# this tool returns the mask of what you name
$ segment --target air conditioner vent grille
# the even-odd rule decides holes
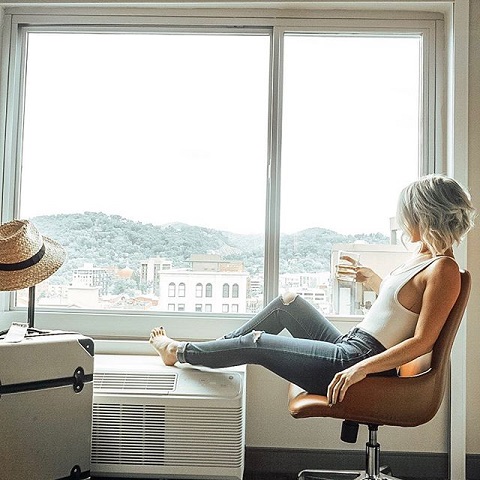
[[[199,467],[218,467],[237,468],[241,466],[243,461],[243,410],[240,406],[232,408],[222,407],[198,407],[192,408],[176,406],[117,404],[102,404],[94,403],[93,410],[92,465],[108,464],[168,467],[188,466]]]
[[[155,393],[164,394],[175,390],[177,377],[176,373],[154,372],[149,373],[123,372],[100,372],[94,374],[93,382],[94,390],[99,393],[133,393],[137,394],[146,393],[150,394]]]

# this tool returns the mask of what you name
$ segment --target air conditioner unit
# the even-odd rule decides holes
[[[165,366],[158,356],[114,355],[96,355],[94,371],[93,419],[91,462],[91,475],[107,477],[190,479],[217,479],[227,480],[242,479],[244,466],[245,413],[245,367],[214,370],[183,365],[172,367]]]

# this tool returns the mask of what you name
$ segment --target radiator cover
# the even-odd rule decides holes
[[[186,366],[165,367],[157,356],[97,355],[95,361],[94,378],[91,474],[106,477],[208,479],[242,479],[244,466],[245,413],[245,368],[213,370]]]

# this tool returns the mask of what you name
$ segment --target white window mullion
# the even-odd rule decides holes
[[[445,23],[442,19],[435,22],[435,37],[431,39],[435,46],[435,56],[432,60],[435,66],[434,74],[435,78],[434,86],[435,90],[435,98],[431,101],[434,103],[435,133],[435,164],[431,168],[432,171],[445,173],[447,170],[447,157],[448,153],[447,144],[447,118],[443,111],[447,110],[447,91],[446,87],[447,83],[446,77],[447,73],[446,65],[448,63],[441,52],[446,51],[445,44]]]
[[[437,88],[436,51],[436,43],[435,24],[432,28],[425,31],[423,35],[423,40],[422,44],[423,50],[422,56],[423,60],[422,68],[423,76],[421,89],[424,93],[422,113],[422,117],[420,123],[422,141],[420,146],[423,150],[423,161],[420,166],[424,168],[420,173],[425,174],[441,170],[440,166],[442,163],[440,152],[437,148],[437,143],[438,133],[442,130],[440,125],[436,129],[436,123],[441,120],[437,113],[440,106],[436,104],[436,99],[438,92]]]
[[[23,105],[24,101],[25,64],[26,52],[26,34],[13,25],[8,56],[5,60],[8,66],[5,71],[8,71],[7,92],[8,105],[6,112],[4,154],[6,159],[3,163],[3,185],[1,218],[3,222],[13,219],[17,212],[18,204],[18,185],[21,162],[12,160],[21,158],[21,135],[24,113]]]
[[[267,304],[278,294],[279,264],[280,224],[281,143],[282,88],[283,80],[283,30],[274,27],[272,35],[270,69],[269,127],[269,142],[267,182],[266,226],[265,239],[265,265],[264,300]]]
[[[22,143],[21,136],[24,114],[24,92],[26,49],[26,34],[20,30],[14,22],[5,21],[5,38],[9,38],[9,42],[5,41],[2,56],[2,71],[6,73],[5,78],[1,78],[2,93],[4,89],[7,94],[1,95],[6,103],[2,116],[2,134],[4,138],[4,145],[1,154],[1,169],[2,189],[1,196],[2,204],[0,212],[1,223],[12,220],[17,214],[19,202],[19,178],[21,170],[21,160]],[[10,309],[13,302],[13,294],[6,292],[0,292],[0,311],[6,312]]]
[[[8,39],[11,37],[11,15],[4,15],[4,10],[0,8],[0,42],[1,47],[0,52],[0,133],[2,140],[6,140],[6,121],[8,85],[7,78],[8,76],[10,51]],[[4,180],[4,159],[6,155],[5,141],[1,141],[3,146],[0,149],[0,179]],[[0,213],[0,220],[3,221],[3,209]],[[3,204],[4,196],[2,199],[2,206]]]

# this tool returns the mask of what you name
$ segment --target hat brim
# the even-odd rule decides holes
[[[18,290],[31,287],[43,281],[57,271],[64,262],[66,257],[66,253],[63,247],[53,240],[47,237],[43,237],[45,248],[45,253],[39,262],[32,266],[21,270],[9,271],[0,271],[0,291],[9,291]]]

